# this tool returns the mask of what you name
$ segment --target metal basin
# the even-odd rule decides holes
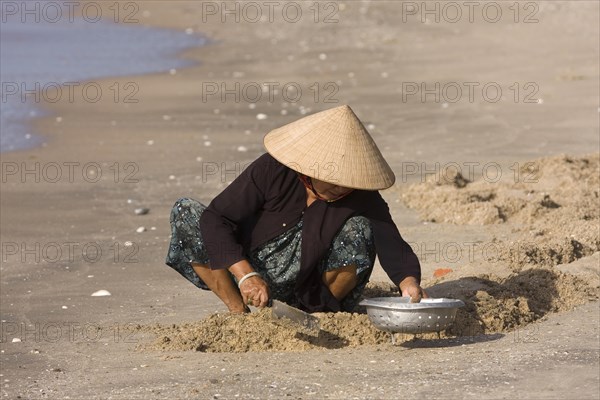
[[[461,300],[443,298],[429,299],[422,299],[420,303],[411,303],[409,297],[381,297],[362,300],[359,304],[366,307],[368,316],[373,324],[379,329],[390,332],[417,333],[439,332],[451,326],[455,319],[458,308],[465,305]]]

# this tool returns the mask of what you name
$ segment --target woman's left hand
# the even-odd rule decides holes
[[[417,281],[415,277],[407,277],[399,284],[399,288],[403,296],[411,298],[411,302],[416,303],[420,302],[422,298],[427,298],[429,297],[426,292],[422,289]]]

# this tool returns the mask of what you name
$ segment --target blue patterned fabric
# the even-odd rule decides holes
[[[259,272],[269,287],[273,298],[297,306],[294,292],[295,283],[300,270],[300,261],[302,236],[302,219],[296,225],[247,254],[248,260],[255,270]],[[375,254],[374,238],[369,220],[365,217],[357,216],[348,219],[334,239],[329,251],[319,265],[319,274],[349,265],[356,265],[358,281],[356,286],[341,303],[343,311],[352,311],[357,304],[373,269]],[[193,199],[183,198],[176,202],[171,212],[170,220],[172,232],[166,263],[199,288],[208,289],[192,268],[190,263],[210,264],[199,227],[199,219],[206,207]]]

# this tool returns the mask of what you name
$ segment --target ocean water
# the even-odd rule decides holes
[[[53,100],[52,89],[66,82],[72,86],[63,86],[59,93],[74,99],[84,96],[92,102],[97,96],[97,87],[85,86],[85,81],[102,78],[155,73],[193,65],[191,61],[177,58],[177,54],[186,49],[206,44],[208,39],[197,33],[145,27],[138,24],[119,24],[103,21],[91,23],[83,19],[65,20],[54,23],[41,20],[37,22],[31,17],[24,22],[19,18],[2,18],[0,25],[0,80],[2,85],[0,89],[0,151],[4,152],[33,147],[41,143],[40,138],[35,135],[27,121],[42,115],[41,102],[46,99]],[[135,87],[125,87],[126,83],[122,78],[116,87],[101,85],[102,96],[112,96],[123,102],[126,96],[134,93]],[[41,90],[37,97],[32,93],[37,89]]]

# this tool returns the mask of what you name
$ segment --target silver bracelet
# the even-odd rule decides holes
[[[247,279],[254,276],[259,276],[261,275],[257,272],[250,272],[242,277],[238,282],[238,288],[240,288],[242,283]]]

